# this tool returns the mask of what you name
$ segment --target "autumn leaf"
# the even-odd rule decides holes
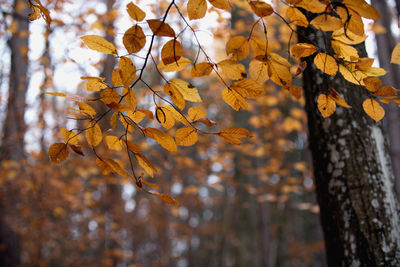
[[[191,72],[192,77],[198,77],[207,76],[212,72],[213,68],[213,64],[212,64],[208,62],[202,62],[196,64],[192,67]]]
[[[121,57],[119,61],[119,64],[117,69],[113,70],[112,75],[112,82],[114,86],[119,86],[123,85],[127,87],[132,83],[135,77],[136,73],[136,68],[132,61],[129,58],[125,57]]]
[[[153,195],[157,197],[166,203],[169,204],[177,206],[179,205],[179,202],[175,200],[175,199],[170,196],[166,194],[160,193],[150,190],[148,192]]]
[[[127,11],[129,15],[133,20],[137,21],[141,21],[145,18],[146,14],[143,10],[142,10],[136,5],[131,2],[127,4]]]
[[[175,142],[173,138],[168,134],[157,129],[153,128],[147,128],[145,129],[144,130],[144,134],[149,137],[153,139],[158,143],[164,148],[169,151],[174,152],[178,151],[177,150],[177,147]]]
[[[235,91],[231,89],[225,88],[222,92],[222,97],[225,102],[235,110],[237,111],[241,109],[244,110],[248,109],[248,104],[244,98],[240,94]]]
[[[156,118],[159,123],[167,130],[168,130],[174,126],[175,122],[175,120],[172,113],[169,110],[162,107],[157,107],[156,110]]]
[[[178,61],[175,61],[172,63],[165,65],[163,61],[160,62],[157,67],[161,70],[165,72],[172,72],[179,71],[183,70],[186,66],[190,64],[191,62],[189,59],[182,56]]]
[[[262,1],[250,1],[250,3],[249,3],[251,8],[256,15],[260,17],[263,17],[271,15],[274,11],[271,5],[268,4]]]
[[[325,118],[331,116],[336,110],[336,103],[333,98],[329,97],[329,96],[324,94],[320,94],[318,97],[317,101],[318,109],[321,113],[321,115]]]
[[[144,169],[146,173],[152,177],[154,176],[154,172],[158,171],[156,169],[148,159],[143,155],[139,153],[134,155],[136,156],[135,157],[138,162],[139,165]]]
[[[94,117],[92,116],[96,115],[96,111],[89,105],[85,103],[78,103],[78,104],[80,111],[81,115],[86,116]]]
[[[298,9],[294,7],[290,7],[290,6],[287,8],[286,15],[292,22],[298,26],[304,27],[308,27],[309,23],[307,19],[303,13]]]
[[[204,111],[204,108],[197,106],[195,107],[193,107],[189,108],[188,113],[189,119],[193,122],[198,120],[207,116],[207,113],[205,109]]]
[[[314,61],[314,63],[318,69],[327,74],[331,76],[335,76],[338,70],[338,66],[335,59],[331,56],[327,54],[323,53],[319,53],[315,56]]]
[[[265,94],[264,88],[258,83],[254,80],[249,78],[245,79],[234,82],[231,87],[234,91],[238,92],[241,96],[249,98],[256,98],[261,96]]]
[[[208,0],[209,3],[215,7],[221,9],[229,11],[230,9],[230,7],[229,0]]]
[[[87,47],[93,50],[106,54],[118,55],[118,53],[114,45],[106,40],[102,37],[95,35],[86,35],[81,37],[80,37]]]
[[[67,146],[65,143],[53,143],[49,148],[48,152],[50,159],[53,163],[59,163],[66,160],[67,159],[69,154]]]
[[[175,32],[171,26],[169,24],[162,21],[161,20],[151,19],[152,20],[147,20],[147,22],[150,28],[154,35],[159,36],[171,37],[175,37]]]
[[[216,134],[219,138],[227,142],[234,144],[239,145],[242,143],[239,139],[240,138],[251,137],[251,133],[246,129],[242,128],[232,128],[228,129],[224,129],[222,130],[217,134]]]
[[[263,83],[269,79],[268,70],[268,63],[264,61],[260,61],[256,59],[254,59],[250,61],[249,68],[250,77],[257,82],[262,84]]]
[[[185,127],[183,128],[177,129],[177,131],[175,133],[175,137],[177,145],[184,146],[191,146],[195,144],[198,140],[198,137],[196,129],[189,127]]]
[[[343,27],[343,23],[342,22],[339,18],[329,15],[326,14],[322,14],[313,19],[310,23],[311,25],[320,30],[325,31],[334,31],[339,29]]]
[[[400,64],[400,43],[398,43],[395,47],[392,52],[391,59],[390,63],[399,64]]]
[[[94,121],[92,121],[86,129],[85,131],[88,144],[90,146],[93,148],[100,144],[102,140],[102,133],[100,128],[98,124]]]
[[[99,91],[108,87],[105,83],[103,83],[105,79],[104,78],[94,77],[81,77],[82,80],[87,80],[86,83],[86,90],[89,91]]]
[[[170,83],[166,83],[164,86],[164,92],[168,95],[169,95],[174,104],[180,109],[183,110],[185,107],[185,100],[182,94],[179,90],[179,89],[174,86]]]
[[[235,36],[237,37],[232,37],[226,44],[226,54],[228,55],[232,55],[233,60],[241,60],[247,57],[249,53],[250,49],[250,45],[248,40],[246,37],[242,36]]]
[[[207,9],[207,4],[206,0],[189,0],[187,6],[188,13],[190,21],[191,20],[200,19],[204,17],[206,13]]]
[[[130,53],[135,53],[139,51],[145,46],[146,42],[146,37],[142,29],[139,25],[135,25],[127,30],[124,34],[123,39],[123,43],[129,54]]]
[[[121,151],[122,149],[122,147],[121,142],[119,138],[115,136],[107,136],[105,137],[106,143],[109,149],[117,151]]]
[[[381,120],[384,117],[385,113],[384,109],[381,106],[376,100],[372,99],[366,99],[363,103],[362,105],[365,112],[373,119],[377,122]]]
[[[336,103],[343,107],[347,108],[351,108],[343,98],[332,88],[328,88],[328,92],[330,93],[329,97],[333,99]]]
[[[176,62],[182,57],[183,52],[183,48],[179,41],[175,39],[169,41],[162,47],[161,54],[162,62],[166,65]]]
[[[222,69],[223,73],[229,78],[233,80],[239,80],[247,77],[247,74],[244,66],[242,63],[232,60],[224,60],[217,63],[218,67]]]
[[[192,102],[202,102],[202,100],[198,92],[197,88],[190,84],[180,79],[178,79],[174,78],[176,79],[171,79],[170,82],[171,86],[177,89],[182,95],[185,100]]]
[[[290,51],[292,55],[293,56],[298,58],[305,57],[309,56],[317,52],[317,50],[315,46],[311,44],[305,43],[299,43],[291,47]]]

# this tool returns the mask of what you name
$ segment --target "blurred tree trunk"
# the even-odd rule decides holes
[[[304,90],[309,129],[309,144],[312,151],[317,197],[320,208],[320,215],[326,244],[327,258],[329,266],[400,266],[400,230],[398,201],[394,189],[394,182],[390,158],[385,140],[385,136],[380,123],[376,123],[366,115],[362,108],[362,103],[369,95],[365,89],[345,81],[340,75],[330,78],[316,69],[310,58],[307,67],[303,74]],[[317,108],[317,96],[321,93],[326,92],[331,87],[339,91],[353,108],[347,109],[339,107],[335,114],[328,118],[323,119]],[[316,31],[310,27],[298,29],[300,42],[313,42],[318,44],[322,47],[327,44],[326,50],[331,51],[329,34]],[[361,44],[357,46],[361,58],[366,56],[365,45]]]
[[[8,42],[11,56],[8,99],[5,119],[2,130],[2,140],[0,150],[0,166],[2,161],[9,160],[19,161],[23,165],[24,153],[24,136],[26,128],[24,119],[25,107],[25,98],[28,87],[28,80],[27,76],[28,66],[28,48],[29,26],[28,15],[30,10],[25,0],[15,0],[13,4],[13,15],[12,22],[17,25],[16,30],[12,35]],[[20,262],[20,238],[7,223],[5,219],[7,212],[11,208],[6,206],[7,200],[4,189],[0,199],[0,266],[19,266]]]
[[[391,29],[393,15],[390,11],[386,1],[372,0],[372,5],[375,6],[382,16],[379,20],[386,29],[388,31],[384,34],[376,34],[377,51],[379,59],[379,65],[389,72],[381,78],[384,85],[391,85],[396,88],[400,88],[400,67],[396,64],[390,64],[391,53],[397,43],[394,38]],[[392,161],[394,176],[395,176],[397,196],[400,196],[400,139],[398,135],[400,131],[400,111],[398,105],[394,103],[391,103],[385,106],[386,114],[384,124],[389,141],[389,149]]]

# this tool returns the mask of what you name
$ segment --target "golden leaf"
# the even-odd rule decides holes
[[[96,111],[89,105],[85,103],[78,103],[78,104],[80,111],[81,115],[86,116],[94,117],[92,116],[96,115]]]
[[[265,94],[265,91],[263,87],[253,79],[245,79],[234,82],[231,87],[234,91],[238,92],[241,96],[249,98],[256,98],[261,96]]]
[[[131,141],[127,140],[126,139],[123,143],[125,144],[130,151],[136,154],[142,153],[141,152],[141,148],[135,143]]]
[[[65,93],[53,92],[44,92],[44,94],[53,95],[53,96],[66,97],[66,94]]]
[[[320,13],[324,12],[326,8],[326,4],[321,3],[319,0],[304,0],[300,1],[296,1],[295,5],[313,13]]]
[[[154,172],[156,172],[156,170],[155,168],[149,160],[143,155],[139,153],[140,154],[135,154],[136,160],[137,158],[138,163],[145,171],[148,174],[152,177],[154,176]]]
[[[184,99],[182,94],[176,87],[169,83],[166,83],[164,86],[164,92],[168,95],[169,95],[171,99],[174,103],[179,109],[183,110],[185,106],[185,99]]]
[[[124,177],[129,177],[133,178],[131,174],[129,173],[124,169],[121,166],[118,162],[112,159],[108,158],[103,158],[103,162],[105,162],[111,170],[111,172],[113,172],[118,174]]]
[[[207,113],[205,109],[199,106],[197,106],[189,108],[188,113],[189,119],[193,122],[198,120],[207,116]]]
[[[318,97],[317,101],[318,109],[321,113],[321,115],[325,118],[330,116],[335,112],[336,108],[336,103],[333,98],[330,97],[324,94],[320,94]]]
[[[261,57],[262,59],[267,57],[266,56],[270,53],[270,47],[264,39],[252,37],[250,41],[251,47],[253,51],[256,58]]]
[[[175,152],[177,151],[177,147],[175,142],[173,138],[168,134],[157,129],[153,128],[148,128],[144,129],[144,134],[149,137],[153,139],[158,143],[164,148],[169,151]]]
[[[173,115],[174,119],[178,121],[187,126],[189,125],[188,121],[182,116],[182,114],[177,111],[174,107],[168,105],[164,105],[160,107],[164,110],[167,110]]]
[[[122,150],[122,147],[121,142],[119,138],[115,136],[106,136],[105,138],[108,148],[113,150],[118,151]]]
[[[207,76],[212,72],[213,68],[213,64],[208,62],[202,62],[197,64],[192,67],[191,72],[192,77],[198,77]]]
[[[229,11],[230,9],[230,5],[228,1],[229,0],[208,0],[209,3],[215,7],[221,9]]]
[[[169,204],[177,206],[179,205],[179,202],[175,200],[175,199],[170,196],[166,194],[159,193],[151,190],[147,191],[160,199],[166,203]]]
[[[250,77],[259,83],[263,83],[267,80],[269,79],[268,70],[268,63],[264,61],[260,61],[256,59],[252,59],[249,65],[249,69]]]
[[[190,21],[191,20],[200,19],[204,17],[206,13],[207,9],[207,4],[206,0],[189,0],[187,5],[187,9]]]
[[[137,105],[137,100],[133,90],[132,89],[128,87],[124,87],[123,90],[123,96],[125,96],[124,99],[126,103],[133,112],[136,109]]]
[[[171,86],[175,87],[182,95],[185,100],[192,102],[202,102],[202,100],[198,92],[197,88],[190,84],[180,79],[171,79],[170,82]]]
[[[135,53],[141,50],[145,45],[146,41],[146,37],[142,29],[139,25],[135,25],[127,30],[124,34],[123,39],[123,43],[129,54],[130,53]]]
[[[351,108],[343,98],[332,88],[328,88],[329,93],[330,93],[329,97],[333,99],[336,103],[337,104],[346,108]]]
[[[293,85],[290,85],[289,90],[290,94],[297,99],[300,99],[301,97],[302,91],[302,87]]]
[[[222,93],[222,96],[223,100],[235,110],[237,111],[241,109],[245,110],[248,108],[248,104],[246,101],[240,94],[233,90],[226,88],[225,88]]]
[[[222,130],[217,134],[216,135],[221,139],[227,142],[234,144],[239,145],[242,143],[239,139],[240,138],[251,137],[251,133],[246,129],[242,128],[229,128],[231,129],[226,129]]]
[[[315,46],[311,44],[305,43],[299,43],[293,46],[292,46],[290,51],[292,56],[299,58],[303,57],[307,57],[317,52],[317,50]]]
[[[324,14],[322,14],[313,19],[310,23],[312,25],[316,28],[323,31],[334,31],[339,29],[343,27],[343,25],[342,21],[338,18],[330,15]]]
[[[367,77],[363,79],[363,81],[365,85],[366,89],[372,92],[374,92],[378,90],[382,85],[382,81],[378,78],[374,77]]]
[[[190,146],[194,145],[198,140],[197,130],[190,127],[185,127],[183,128],[177,129],[177,131],[175,133],[175,137],[177,145],[184,146]]]
[[[384,117],[385,113],[384,109],[381,106],[376,100],[372,99],[366,99],[363,103],[362,105],[365,112],[373,119],[377,122],[381,120]]]
[[[350,31],[351,30],[346,30],[346,34],[344,31],[344,28],[340,28],[332,33],[332,39],[337,40],[349,45],[358,44],[366,40],[367,36],[366,35],[362,36],[357,35]]]
[[[113,170],[111,166],[110,166],[104,161],[99,158],[96,158],[96,165],[98,166],[101,171],[103,175],[107,175],[112,172],[113,172]]]
[[[180,71],[184,69],[187,65],[191,63],[191,62],[188,58],[182,57],[179,60],[170,64],[165,65],[163,61],[159,62],[158,67],[157,65],[158,69],[159,69],[165,72],[171,72]]]
[[[229,78],[235,80],[239,80],[247,77],[247,74],[244,66],[242,63],[232,60],[224,60],[218,63],[217,62],[217,66],[222,69],[223,73]]]
[[[323,53],[319,53],[315,56],[314,61],[314,63],[318,69],[327,74],[333,76],[335,76],[338,70],[338,67],[336,62],[334,58],[331,56],[327,54]]]
[[[357,50],[355,48],[340,41],[332,40],[331,44],[333,49],[335,53],[338,57],[343,59],[347,61],[353,61],[354,59],[359,57]]]
[[[93,50],[106,54],[118,55],[118,53],[114,45],[103,38],[99,36],[95,35],[86,35],[81,37],[80,37],[87,47]]]
[[[141,21],[145,18],[146,14],[143,10],[142,10],[136,5],[131,2],[127,4],[127,11],[129,15],[133,20],[137,21]]]
[[[174,126],[175,122],[174,116],[173,115],[170,110],[166,109],[162,107],[157,107],[156,110],[156,117],[159,123],[167,130],[168,130]]]
[[[123,85],[127,87],[132,83],[135,77],[136,73],[136,68],[132,61],[129,58],[125,57],[121,57],[119,63],[118,68],[112,71],[112,82],[115,87]]]
[[[356,12],[363,17],[375,20],[379,19],[381,15],[380,14],[376,9],[376,8],[370,5],[364,0],[344,0],[342,3],[346,5],[346,7],[353,9]]]
[[[361,16],[351,9],[346,9],[342,7],[338,7],[337,10],[343,24],[347,23],[346,24],[346,30],[349,30],[355,34],[359,36],[364,36],[364,24],[362,20]]]
[[[114,103],[118,104],[120,100],[120,96],[117,91],[111,88],[106,88],[108,89],[103,90],[100,95],[100,99],[103,103],[108,104]]]
[[[237,37],[232,37],[226,44],[226,51],[227,55],[231,55],[232,53],[232,58],[235,60],[240,60],[245,58],[249,55],[250,47],[249,42],[247,38],[243,36],[235,36]]]
[[[169,41],[162,47],[161,53],[161,57],[164,64],[167,65],[178,61],[181,57],[183,53],[183,48],[179,41],[175,40],[177,39],[173,39]]]
[[[271,80],[275,83],[281,86],[290,86],[292,83],[292,76],[289,69],[285,66],[273,60],[269,60],[268,63],[268,74]]]
[[[100,128],[98,124],[94,121],[92,121],[86,129],[85,131],[86,135],[86,138],[89,146],[93,147],[93,148],[100,144],[102,140],[102,133]]]
[[[307,19],[303,13],[301,11],[294,7],[291,7],[289,6],[286,11],[286,15],[292,22],[298,26],[304,27],[308,27],[309,23]]]
[[[392,52],[391,59],[390,63],[399,64],[400,64],[400,43],[398,43],[395,47]]]
[[[65,142],[72,145],[78,146],[79,144],[79,135],[78,135],[72,131],[69,130],[64,128],[62,128],[60,129],[61,135],[62,135]]]
[[[108,86],[104,83],[102,82],[106,79],[103,78],[95,77],[81,77],[82,80],[87,80],[86,85],[86,90],[89,91],[99,91],[103,89],[106,89]]]
[[[160,20],[154,19],[150,19],[152,20],[147,20],[147,22],[154,35],[159,36],[171,37],[175,37],[175,32],[168,23],[166,23]]]
[[[272,6],[262,1],[250,1],[250,6],[254,13],[259,17],[263,17],[268,16],[272,14],[274,10],[273,10]]]
[[[65,143],[53,143],[49,148],[48,152],[51,162],[55,163],[59,163],[66,160],[67,159],[69,154],[67,146]]]

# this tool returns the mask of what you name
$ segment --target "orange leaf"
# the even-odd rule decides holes
[[[135,53],[141,50],[145,45],[146,41],[146,37],[142,29],[139,25],[135,25],[127,30],[124,35],[123,38],[123,43],[125,47],[129,53]]]
[[[53,143],[49,148],[48,152],[50,159],[53,163],[59,163],[66,160],[68,157],[69,153],[67,147],[68,146],[64,143]]]
[[[164,201],[166,203],[171,204],[177,206],[179,205],[179,202],[175,200],[175,199],[170,196],[166,194],[160,193],[150,190],[148,192]]]
[[[366,99],[363,103],[362,105],[365,112],[373,119],[377,122],[381,120],[384,117],[385,113],[384,109],[381,106],[376,100],[372,99]]]
[[[321,115],[325,118],[330,116],[335,112],[336,108],[336,103],[333,98],[330,97],[324,94],[320,94],[318,97],[317,101],[318,109],[321,113]]]
[[[175,32],[171,26],[169,24],[162,21],[161,20],[151,19],[152,20],[147,20],[147,22],[154,35],[158,36],[175,37]]]

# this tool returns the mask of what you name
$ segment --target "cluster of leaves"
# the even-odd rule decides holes
[[[291,0],[285,2],[286,10],[285,15],[276,12],[271,5],[262,1],[239,1],[231,3],[227,0],[188,0],[186,13],[175,2],[171,0],[161,19],[147,19],[145,23],[141,22],[146,18],[146,13],[138,6],[131,2],[127,6],[127,12],[135,24],[124,32],[122,42],[128,54],[121,56],[115,46],[100,36],[92,35],[81,36],[82,40],[88,48],[120,58],[118,66],[113,72],[111,78],[112,84],[107,84],[104,77],[82,77],[86,82],[86,89],[90,92],[99,92],[99,99],[84,99],[79,96],[60,93],[48,93],[53,95],[62,96],[77,102],[78,108],[76,112],[80,120],[88,121],[86,127],[73,130],[61,129],[64,142],[53,144],[49,150],[50,159],[56,163],[66,160],[71,149],[76,153],[82,155],[80,135],[85,134],[87,143],[97,156],[96,162],[103,174],[114,173],[134,179],[137,186],[145,190],[143,185],[155,188],[153,184],[136,175],[134,160],[152,178],[157,169],[143,153],[139,145],[134,142],[134,131],[139,131],[142,135],[155,141],[170,152],[177,152],[177,146],[191,146],[198,142],[198,133],[214,135],[227,142],[238,145],[242,143],[241,138],[251,137],[250,132],[243,128],[230,128],[217,131],[206,130],[201,127],[214,127],[216,123],[207,118],[207,112],[203,107],[190,105],[185,113],[188,103],[202,103],[202,96],[193,84],[177,77],[168,80],[166,73],[181,71],[191,64],[191,78],[205,77],[214,73],[224,87],[221,93],[223,101],[235,110],[244,110],[249,108],[248,99],[255,99],[266,95],[265,82],[269,80],[288,91],[296,98],[301,99],[301,87],[293,85],[293,77],[301,74],[306,67],[305,58],[312,57],[314,65],[322,72],[330,76],[335,76],[339,73],[348,81],[363,87],[372,92],[372,96],[363,102],[364,111],[377,122],[384,117],[384,110],[374,96],[380,96],[379,101],[386,103],[396,100],[397,90],[389,86],[382,86],[377,76],[385,75],[385,70],[372,66],[373,58],[360,58],[354,45],[361,43],[366,39],[362,17],[375,20],[380,16],[376,9],[363,0],[335,2],[312,0]],[[228,58],[215,62],[208,55],[198,41],[196,32],[188,20],[202,19],[210,8],[230,11],[231,4],[238,5],[249,10],[257,19],[248,36],[234,36],[227,40],[225,48]],[[275,15],[284,21],[292,32],[296,32],[295,27],[313,27],[323,32],[331,32],[333,53],[315,43],[300,43],[288,48],[297,65],[296,73],[292,74],[291,69],[292,65],[289,61],[273,51],[270,45],[266,17]],[[351,108],[340,95],[340,88],[329,88],[329,94],[320,94],[318,98],[318,107],[323,117],[327,117],[335,113],[337,103],[346,108]],[[126,171],[117,160],[96,153],[96,149],[104,140],[108,149],[118,151],[125,150],[129,157],[130,172]],[[193,60],[184,56],[185,52],[181,39],[184,31],[190,31],[198,46],[198,52]],[[150,62],[154,63],[160,78],[164,82],[162,90],[149,85],[144,78],[146,67]],[[136,98],[135,91],[139,84],[144,85],[149,94],[153,96],[154,110],[139,108],[143,103]],[[123,128],[123,133],[118,135],[105,134],[98,123],[111,113],[110,127],[117,132],[119,123]],[[161,59],[158,63],[152,54],[156,38],[168,39],[161,49]],[[173,9],[179,17],[184,26],[181,30],[166,21]],[[178,204],[173,198],[150,189],[146,191],[172,204]],[[87,102],[100,101],[107,107],[107,111],[99,113]],[[157,127],[146,127],[141,123],[145,120],[151,120]],[[250,57],[249,72],[241,61]],[[305,16],[304,10],[314,16]],[[173,127],[180,124],[184,126],[177,129]],[[206,59],[202,62],[198,62],[201,57]],[[150,36],[146,36],[145,32],[151,32]],[[142,58],[138,53],[145,53]]]

